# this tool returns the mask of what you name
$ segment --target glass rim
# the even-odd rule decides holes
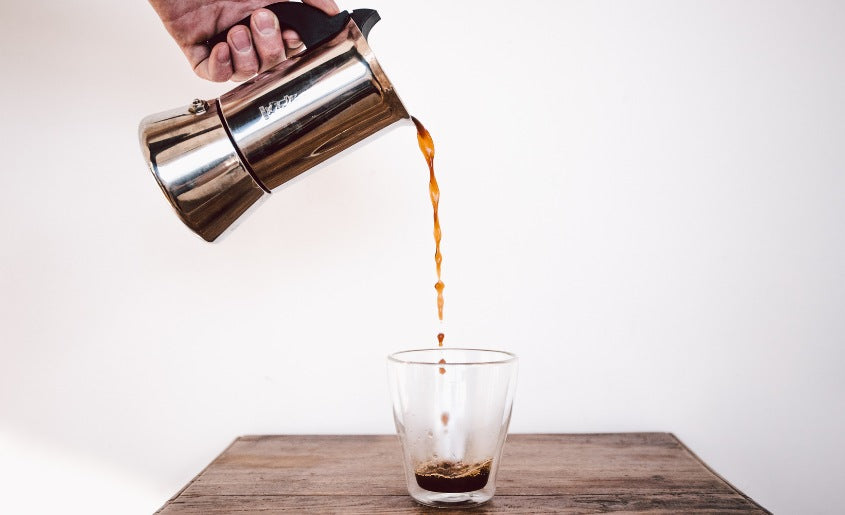
[[[491,349],[467,348],[456,348],[452,347],[444,348],[436,347],[438,348],[429,348],[405,350],[392,353],[387,356],[388,361],[399,364],[410,365],[428,365],[441,367],[445,365],[451,366],[501,365],[517,362],[519,357],[516,354],[506,351]],[[468,351],[492,353],[503,355],[505,359],[491,360],[483,360],[467,362],[454,362],[450,361],[444,364],[437,361],[422,361],[410,359],[404,359],[399,356],[404,355],[426,352],[436,352],[439,351],[443,352],[458,351]]]

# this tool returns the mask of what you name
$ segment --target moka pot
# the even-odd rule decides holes
[[[139,135],[142,150],[155,179],[183,222],[206,241],[214,241],[255,204],[275,189],[322,162],[409,115],[367,43],[366,35],[379,18],[375,10],[362,9],[330,16],[306,4],[295,2],[283,2],[266,7],[277,13],[282,29],[295,29],[306,46],[305,51],[256,76],[214,100],[195,100],[188,106],[146,117],[140,124]],[[224,31],[207,42],[209,48],[219,41],[226,41]],[[239,23],[248,25],[248,19]]]

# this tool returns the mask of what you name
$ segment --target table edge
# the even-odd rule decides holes
[[[203,475],[219,458],[235,445],[240,439],[247,435],[242,435],[237,437],[219,453],[201,470],[188,482],[161,506],[153,515],[156,515],[160,513],[171,504],[171,502],[175,500],[186,490],[197,481],[199,477]]]
[[[724,483],[738,495],[753,505],[762,510],[766,513],[772,515],[772,512],[761,505],[735,486],[723,476],[717,472],[694,452],[679,438],[673,433],[668,433],[671,437],[675,439],[680,446],[693,458],[708,471]]]

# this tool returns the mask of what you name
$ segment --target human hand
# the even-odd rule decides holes
[[[211,81],[222,82],[229,80],[242,81],[279,63],[287,58],[304,50],[304,46],[296,33],[290,30],[281,31],[278,19],[274,13],[261,8],[274,0],[149,0],[163,22],[165,27],[180,47],[198,76]],[[250,26],[238,25],[229,30],[226,42],[219,43],[209,50],[205,41],[251,14]],[[334,0],[302,0],[332,16],[340,11]]]

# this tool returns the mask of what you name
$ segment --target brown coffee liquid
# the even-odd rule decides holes
[[[440,193],[434,170],[434,161],[435,149],[433,141],[430,134],[418,119],[413,117],[411,118],[417,129],[417,136],[419,147],[425,158],[430,171],[429,190],[430,197],[433,209],[435,249],[435,260],[437,276],[437,283],[434,285],[437,292],[437,300],[438,316],[439,320],[443,321],[443,307],[444,303],[443,292],[445,286],[441,278],[442,256],[440,248],[441,238],[441,230],[438,213],[439,205]],[[442,345],[442,340],[438,334],[438,339]]]
[[[415,469],[415,478],[418,485],[427,491],[446,493],[453,493],[470,492],[484,488],[488,482],[492,463],[492,458],[483,462],[472,464],[466,464],[459,462],[442,461],[425,463]]]
[[[464,492],[476,490],[484,487],[488,481],[491,459],[483,463],[472,465],[449,462],[429,463],[415,473],[417,482],[421,487],[431,491],[442,492]],[[436,285],[438,318],[442,323],[444,302],[443,291],[445,286],[441,278],[442,265],[441,240],[442,235],[439,218],[439,208],[440,192],[434,169],[435,148],[431,135],[418,119],[411,117],[417,129],[418,144],[429,168],[429,193],[433,210],[435,250],[435,260],[437,279]],[[444,426],[448,425],[450,417],[445,411],[441,416],[441,421]],[[437,334],[438,346],[443,347],[445,333]],[[441,375],[446,373],[445,367],[438,367]],[[446,364],[445,359],[440,359],[439,364]]]

